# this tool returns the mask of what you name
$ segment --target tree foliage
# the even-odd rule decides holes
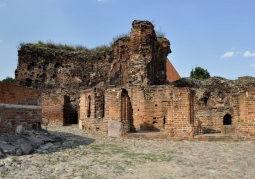
[[[207,71],[208,70],[200,67],[196,67],[194,71],[192,67],[192,69],[190,73],[190,77],[193,78],[201,80],[201,79],[205,79],[210,78],[210,73]]]
[[[14,80],[12,77],[7,76],[6,78],[1,81],[7,83],[11,84],[15,81]]]

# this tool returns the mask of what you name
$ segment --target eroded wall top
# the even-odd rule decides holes
[[[171,52],[170,47],[170,42],[164,38],[157,38],[152,24],[148,21],[133,21],[132,28],[129,38],[120,38],[112,45],[111,50],[94,53],[89,53],[86,51],[71,51],[65,48],[60,49],[40,44],[26,44],[22,45],[18,52],[19,58],[17,68],[15,72],[15,83],[24,86],[29,86],[46,90],[54,90],[64,94],[76,92],[81,89],[97,86],[105,86],[109,84],[118,86],[142,84],[145,85],[160,84],[164,84],[166,80],[166,56]]]

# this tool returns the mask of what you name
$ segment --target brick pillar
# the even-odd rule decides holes
[[[148,21],[140,21],[134,20],[132,26],[132,30],[130,36],[130,53],[129,70],[128,74],[129,78],[129,84],[132,85],[142,84],[147,85],[153,84],[155,76],[153,61],[154,61],[154,45],[157,41],[153,25]]]

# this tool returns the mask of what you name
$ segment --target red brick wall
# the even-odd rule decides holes
[[[84,128],[86,130],[90,131],[91,133],[95,133],[103,135],[107,135],[107,120],[104,116],[109,114],[108,107],[104,107],[104,96],[104,91],[98,88],[94,88],[83,91],[81,96],[80,99],[79,122],[80,128]]]
[[[205,94],[209,91],[206,89],[200,89],[192,90],[186,87],[174,87],[166,85],[160,86],[135,86],[124,89],[121,88],[111,87],[104,91],[104,106],[105,110],[104,117],[100,119],[94,117],[95,109],[95,97],[96,93],[93,89],[85,91],[81,97],[80,110],[80,119],[85,129],[98,133],[107,135],[107,121],[112,120],[122,122],[123,135],[134,130],[160,131],[169,136],[170,139],[177,140],[191,140],[195,135],[199,135],[207,133],[217,133],[234,135],[236,139],[246,140],[251,140],[255,139],[255,88],[249,88],[246,90],[236,93],[225,92],[224,94],[217,90],[211,91],[206,102],[204,100]],[[91,118],[86,117],[86,114],[88,106],[86,100],[89,94],[91,97]],[[223,119],[226,114],[231,115],[232,125],[224,125]],[[124,90],[127,97],[123,99]]]
[[[240,129],[240,134],[244,139],[255,140],[255,111],[254,113],[255,105],[255,87],[249,87],[246,91],[239,96],[239,108],[240,110],[239,115],[239,119],[238,126]]]
[[[56,94],[47,94],[43,93],[42,98],[42,108],[43,122],[45,125],[60,126],[58,125],[62,126],[66,124],[68,124],[68,122],[70,114],[70,104],[69,97]]]
[[[28,128],[32,128],[32,125],[36,123],[36,122],[40,122],[42,117],[41,102],[41,90],[29,88],[11,84],[4,83],[0,82],[0,132],[11,132],[9,133],[15,132],[17,126],[19,125],[23,125],[23,126]]]
[[[116,88],[108,88],[105,92],[105,114],[103,119],[94,118],[95,95],[94,90],[87,90],[82,93],[80,100],[80,121],[85,129],[89,130],[96,133],[107,135],[107,122],[110,120],[114,120],[122,122],[123,134],[124,134],[133,130],[137,130],[162,131],[169,135],[170,138],[175,140],[188,139],[193,136],[192,126],[190,123],[190,117],[189,94],[187,88],[176,88],[169,86],[153,86],[147,87],[138,86],[134,87],[130,87],[126,89]],[[88,105],[88,96],[91,95],[91,117],[87,117]],[[123,103],[123,97],[122,93],[126,90],[128,96]],[[124,111],[125,115],[122,110],[127,110],[129,111]]]
[[[193,136],[193,125],[191,121],[190,110],[190,103],[189,98],[190,100],[190,95],[189,88],[184,87],[182,88],[174,88],[170,89],[169,93],[170,100],[167,107],[167,115],[168,113],[167,118],[168,119],[165,127],[165,133],[169,134],[171,139],[176,140],[184,140],[191,139]]]

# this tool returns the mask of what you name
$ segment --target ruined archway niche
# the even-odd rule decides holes
[[[104,91],[102,89],[98,88],[94,88],[95,102],[94,100],[95,108],[95,116],[93,117],[98,118],[103,118],[104,116],[104,109],[105,111],[104,107],[105,105],[104,102],[105,104],[104,97]]]
[[[32,79],[31,78],[27,78],[26,81],[26,83],[25,83],[27,87],[33,86],[32,85]]]
[[[134,125],[133,122],[133,111],[131,101],[127,91],[124,89],[122,89],[121,96],[121,110],[120,108],[121,115],[122,129],[124,133],[126,132],[135,131]]]
[[[227,114],[223,117],[223,125],[232,125],[232,119],[231,115]]]
[[[86,102],[87,112],[87,117],[90,118],[91,112],[91,98],[90,94],[87,98]]]
[[[128,121],[129,117],[129,112],[130,108],[129,105],[130,99],[128,95],[128,92],[124,89],[122,89],[121,96],[121,119],[122,123],[124,121]]]

